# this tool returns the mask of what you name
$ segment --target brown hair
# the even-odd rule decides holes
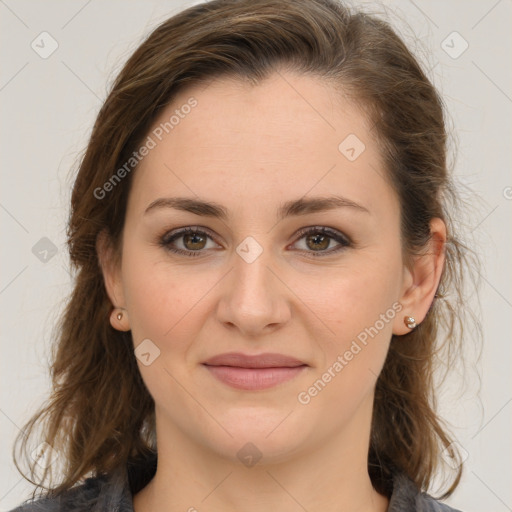
[[[43,440],[57,450],[65,465],[60,483],[49,491],[57,495],[87,476],[111,472],[121,466],[133,463],[156,451],[154,403],[138,371],[130,335],[113,329],[109,322],[112,305],[106,293],[96,251],[97,235],[106,229],[115,248],[119,249],[132,173],[111,187],[107,198],[98,198],[98,192],[142,143],[159,112],[187,85],[221,76],[231,76],[257,83],[275,70],[286,68],[326,80],[363,108],[372,121],[386,170],[400,200],[404,255],[410,255],[424,249],[430,237],[429,220],[440,216],[447,224],[446,262],[440,287],[453,295],[435,299],[425,320],[406,336],[393,336],[386,361],[376,386],[368,465],[373,484],[379,490],[389,490],[389,481],[395,471],[402,471],[422,489],[427,489],[439,464],[441,450],[452,442],[436,413],[433,376],[442,346],[451,354],[462,341],[462,318],[456,305],[462,304],[464,263],[468,253],[454,235],[447,205],[456,198],[447,168],[445,123],[442,100],[407,47],[386,22],[364,13],[351,11],[334,0],[215,0],[186,9],[158,26],[131,56],[116,79],[98,115],[73,188],[68,234],[71,262],[76,273],[74,287],[62,319],[51,367],[53,390],[46,404],[30,420],[16,440],[26,452],[28,439],[36,424],[44,424]],[[460,480],[461,465],[444,497],[451,493]],[[40,487],[47,477],[47,469],[38,483],[23,476]],[[36,464],[30,466],[32,479]]]

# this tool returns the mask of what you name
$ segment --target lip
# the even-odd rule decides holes
[[[202,363],[209,372],[218,380],[236,389],[251,390],[260,390],[267,389],[288,381],[304,371],[308,365],[302,361],[292,357],[274,353],[265,353],[257,355],[250,355],[239,353],[225,353],[213,357]]]
[[[231,352],[229,353],[219,354],[203,362],[203,364],[211,366],[227,366],[243,368],[265,368],[288,367],[288,368],[306,365],[306,363],[295,358],[277,353],[265,353],[254,355],[245,354],[236,352]]]

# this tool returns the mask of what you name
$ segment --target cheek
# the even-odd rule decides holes
[[[170,268],[160,255],[155,256],[155,247],[144,248],[134,242],[127,241],[125,248],[122,267],[123,284],[125,300],[130,316],[130,324],[135,344],[139,343],[142,339],[149,338],[159,345],[166,336],[166,333],[170,334],[177,323],[190,312],[195,297],[194,288],[180,274],[180,268]]]
[[[339,273],[340,277],[336,279],[331,278],[335,272],[326,278],[321,293],[312,294],[304,301],[314,313],[326,326],[322,346],[325,358],[321,362],[319,371],[328,370],[338,361],[340,365],[330,371],[343,376],[335,379],[338,383],[334,388],[350,389],[352,394],[357,388],[363,392],[373,384],[384,363],[392,333],[394,319],[402,306],[398,303],[400,279],[400,270],[398,262],[391,265],[381,260],[367,263],[358,267],[350,267],[350,271]]]
[[[326,277],[321,294],[310,294],[310,300],[318,310],[320,317],[326,319],[329,326],[340,338],[354,337],[361,331],[373,324],[395,303],[399,295],[400,276],[398,266],[392,269],[376,262],[369,262],[361,267],[350,267],[340,272],[338,278],[335,271]]]
[[[395,313],[388,302],[372,288],[362,286],[365,280],[351,279],[349,283],[339,283],[337,290],[348,293],[344,298],[334,288],[330,301],[326,301],[324,310],[318,315],[337,320],[330,327],[334,332],[325,337],[320,344],[324,356],[318,366],[298,391],[296,398],[305,414],[319,415],[323,418],[320,430],[326,435],[338,429],[341,424],[351,424],[352,418],[359,418],[352,428],[359,429],[364,428],[357,413],[366,404],[370,403],[375,384],[385,362],[391,336],[392,318]],[[381,313],[385,315],[388,310],[387,322],[380,317]]]
[[[141,358],[137,360],[140,373],[148,390],[158,404],[166,403],[170,396],[177,407],[186,407],[186,398],[177,382],[182,382],[188,370],[186,356],[197,334],[190,330],[201,323],[193,321],[200,305],[199,300],[205,292],[195,279],[193,284],[182,275],[179,268],[171,268],[161,260],[157,262],[143,250],[138,251],[134,248],[123,261],[123,273],[125,298],[130,318],[130,326],[135,349],[142,342],[148,339],[155,345],[148,345],[151,356],[150,364],[146,365]]]

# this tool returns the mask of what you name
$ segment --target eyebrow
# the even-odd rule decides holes
[[[348,207],[361,212],[370,213],[368,209],[361,205],[347,198],[336,195],[337,196],[301,198],[283,203],[278,210],[278,219],[281,220],[287,217],[303,215],[331,210],[344,207]],[[227,221],[229,217],[229,212],[225,207],[215,202],[200,200],[195,198],[179,197],[170,197],[155,199],[146,209],[144,214],[163,208],[171,208],[192,213],[197,215],[217,218]]]

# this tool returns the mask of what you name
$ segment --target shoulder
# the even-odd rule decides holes
[[[427,493],[421,492],[411,480],[405,474],[397,474],[393,480],[393,491],[389,505],[388,512],[462,512],[451,507],[435,499]]]
[[[100,494],[104,484],[104,479],[99,477],[95,478],[89,478],[83,483],[67,490],[55,497],[43,496],[36,499],[31,499],[27,500],[10,512],[44,512],[63,511],[61,512],[87,510],[87,507],[96,502]]]
[[[9,512],[84,512],[93,510],[102,511],[116,510],[120,512],[133,512],[133,507],[131,497],[127,491],[126,487],[121,482],[114,479],[108,479],[104,476],[85,479],[85,482],[69,489],[57,496],[51,497],[45,496],[34,499],[27,500]]]
[[[102,482],[100,478],[88,478],[84,483],[71,488],[59,495],[54,497],[44,496],[34,499],[27,500],[10,512],[42,512],[74,510],[79,503],[85,502],[89,502],[97,497],[100,491]]]

